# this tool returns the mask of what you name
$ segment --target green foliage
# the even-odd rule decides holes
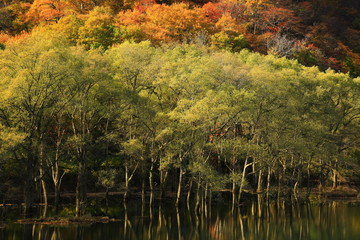
[[[142,29],[138,26],[128,25],[130,26],[121,26],[115,29],[115,36],[121,40],[124,41],[136,42],[138,43],[142,41],[145,41],[147,38],[146,34],[144,33]]]
[[[135,157],[140,157],[142,156],[142,152],[144,148],[143,147],[142,143],[137,139],[130,139],[122,144],[122,145],[124,149],[124,153],[130,156]]]
[[[78,43],[84,44],[88,48],[97,48],[102,47],[106,49],[110,46],[115,43],[115,33],[114,20],[111,9],[104,7],[95,7],[87,16],[83,26],[79,28],[79,36]]]
[[[47,28],[53,28],[52,30],[57,32],[58,33],[62,33],[66,39],[67,38],[74,46],[79,40],[80,42],[79,29],[84,26],[84,20],[75,15],[69,15],[62,18],[55,24]]]
[[[217,48],[222,49],[233,52],[238,52],[244,48],[247,47],[247,43],[245,38],[243,35],[233,36],[232,36],[225,32],[221,31],[221,32],[215,34],[211,36],[212,44]]]
[[[15,129],[11,128],[8,128],[4,126],[0,123],[0,155],[9,151],[13,149],[17,146],[23,142],[26,137],[26,134],[20,132]]]
[[[314,52],[309,49],[304,48],[299,50],[294,53],[294,57],[302,64],[309,66],[313,66],[316,65],[317,61],[318,61]]]
[[[353,78],[360,76],[360,68],[359,64],[356,64],[354,60],[354,59],[350,58],[352,57],[347,57],[345,60],[345,65],[349,71],[350,76],[355,77]]]
[[[67,37],[54,37],[52,31],[43,32],[39,27],[30,37],[10,42],[5,50],[0,52],[0,153],[6,169],[12,169],[10,176],[16,175],[18,166],[24,164],[35,167],[26,169],[33,179],[38,173],[43,160],[47,161],[46,170],[53,173],[55,164],[61,169],[60,173],[73,170],[64,177],[66,184],[75,179],[75,175],[93,173],[92,182],[110,188],[126,176],[126,190],[130,190],[129,183],[140,186],[137,180],[150,178],[164,187],[166,175],[179,172],[184,173],[182,180],[187,183],[195,178],[199,185],[215,189],[230,188],[233,182],[236,188],[253,189],[257,187],[256,181],[260,178],[260,187],[265,185],[264,175],[268,173],[270,186],[303,187],[308,177],[325,184],[334,172],[347,180],[358,173],[360,79],[329,70],[323,73],[316,67],[305,67],[296,61],[269,55],[265,56],[245,49],[237,53],[232,53],[194,45],[172,45],[155,48],[150,42],[132,43],[128,42],[115,46],[108,45],[107,51],[72,46]],[[167,183],[173,187],[178,184],[174,181]]]
[[[94,173],[94,174],[97,178],[97,183],[102,186],[108,189],[111,188],[113,188],[115,186],[116,180],[118,173],[116,169],[106,169],[104,170],[100,170]]]

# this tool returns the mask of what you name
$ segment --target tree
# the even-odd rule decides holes
[[[245,37],[241,34],[245,32],[245,30],[240,27],[239,26],[236,22],[234,18],[233,18],[228,14],[224,14],[218,21],[215,25],[216,27],[218,32],[211,36],[212,44],[218,48],[223,49],[234,52],[238,52],[239,51],[247,46],[247,43]]]
[[[338,74],[330,70],[325,73],[319,74],[319,81],[322,81],[321,85],[317,90],[319,95],[319,99],[322,103],[321,108],[324,114],[320,118],[323,123],[328,135],[327,141],[324,147],[333,154],[330,160],[329,166],[333,176],[333,188],[338,187],[339,164],[345,164],[340,160],[344,160],[348,155],[351,148],[355,147],[359,142],[351,137],[356,136],[355,132],[358,131],[358,121],[360,116],[359,103],[358,101],[359,85],[358,81],[351,79],[348,75]]]
[[[53,21],[57,22],[59,19],[68,14],[71,13],[71,9],[68,2],[67,1],[59,0],[35,0],[26,14],[27,20],[33,24],[38,24],[41,22],[49,22]]]
[[[68,65],[62,60],[67,58],[64,48],[67,44],[57,39],[49,39],[44,36],[34,35],[34,36],[9,43],[7,49],[2,52],[2,73],[3,77],[2,81],[3,89],[2,105],[3,111],[2,121],[6,121],[8,127],[15,127],[27,135],[16,154],[16,159],[24,164],[24,196],[25,206],[24,211],[25,215],[29,215],[33,201],[37,169],[43,172],[44,162],[43,147],[46,140],[46,134],[56,113],[63,107],[55,104],[60,100],[59,98],[60,92],[65,92],[68,86]],[[41,174],[38,179],[43,182],[44,198],[46,202],[46,190],[44,184],[44,176]]]
[[[79,27],[79,37],[77,42],[85,45],[87,49],[93,48],[97,48],[102,47],[106,49],[110,46],[115,43],[114,33],[114,18],[110,9],[105,7],[96,7],[87,15],[83,26]]]
[[[153,106],[151,105],[152,77],[154,76],[156,68],[152,64],[152,60],[155,54],[155,49],[151,46],[149,42],[143,42],[139,44],[125,43],[117,47],[112,48],[108,53],[108,57],[112,60],[112,68],[114,71],[114,78],[119,85],[124,87],[126,95],[124,98],[124,106],[119,113],[117,120],[117,128],[114,130],[114,134],[124,136],[115,139],[121,146],[124,159],[123,165],[125,169],[125,191],[124,200],[126,200],[129,189],[129,184],[135,173],[139,169],[145,170],[147,156],[145,156],[146,149],[149,149],[150,140],[153,136],[153,127],[151,122],[154,115]],[[144,182],[146,177],[142,176]]]
[[[100,126],[107,122],[108,108],[112,106],[111,103],[112,99],[118,96],[116,89],[112,85],[112,79],[108,73],[108,63],[103,55],[97,51],[91,51],[87,52],[82,49],[74,49],[74,55],[77,65],[77,70],[81,70],[81,74],[78,74],[73,77],[76,94],[71,100],[71,105],[68,106],[67,111],[69,116],[72,135],[67,141],[72,155],[77,164],[76,208],[76,216],[80,216],[85,213],[86,199],[86,176],[88,172],[88,167],[90,156],[96,151],[95,146],[97,138],[101,136]]]
[[[147,35],[147,37],[157,44],[161,42],[180,41],[187,41],[193,37],[193,35],[199,31],[210,30],[208,22],[205,16],[205,12],[199,8],[190,9],[188,4],[181,3],[179,4],[174,4],[170,6],[155,4],[145,8],[144,11],[136,10],[119,14],[119,26],[126,26],[126,28],[122,27],[128,31],[134,31],[134,28],[139,29]],[[136,24],[137,28],[132,25]]]
[[[295,12],[289,9],[276,7],[275,6],[271,6],[266,9],[266,10],[261,12],[262,19],[265,23],[261,26],[263,27],[265,31],[269,31],[275,34],[281,34],[285,32],[290,32],[299,33],[303,32],[301,30],[302,25],[301,24],[301,19],[295,15]]]

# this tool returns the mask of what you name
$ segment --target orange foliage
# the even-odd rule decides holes
[[[154,0],[141,0],[135,3],[134,4],[134,10],[140,11],[141,12],[145,12],[146,9],[154,5],[155,3],[156,5],[156,1]]]
[[[117,26],[121,27],[122,26],[140,25],[146,21],[146,15],[142,12],[136,9],[132,10],[134,11],[129,10],[125,12],[120,12],[117,19]]]
[[[209,2],[202,7],[205,11],[207,17],[212,21],[216,21],[221,18],[221,16],[225,14],[225,13],[229,13],[231,16],[237,20],[244,19],[245,17],[246,8],[245,5],[238,1],[234,0],[225,0],[215,3]]]
[[[4,33],[0,33],[0,44],[4,44],[12,37],[8,34]]]
[[[144,9],[142,11],[138,8],[133,11],[129,11],[119,14],[117,26],[121,28],[135,28],[140,29],[145,34],[154,42],[182,41],[188,38],[193,34],[199,31],[210,30],[210,26],[204,10],[200,8],[194,8],[190,9],[188,4],[181,3],[179,4],[174,4],[170,6],[165,5],[155,4],[148,6]]]
[[[97,1],[89,0],[67,0],[68,3],[71,8],[72,9],[78,13],[82,14],[86,14],[98,5],[96,2]]]
[[[34,23],[38,23],[46,21],[57,21],[62,17],[66,15],[70,10],[70,6],[68,2],[57,0],[35,0],[31,6],[31,7],[27,13],[26,12],[27,21]]]
[[[171,6],[161,5],[153,5],[152,7],[148,8],[146,12],[148,21],[144,29],[147,34],[151,36],[156,40],[160,41],[181,40],[184,36],[197,32],[195,31],[206,30],[207,28],[207,20],[203,10],[198,8],[190,9],[189,10],[189,6],[183,3],[175,4]]]
[[[18,33],[22,32],[22,31],[27,29],[26,18],[26,14],[29,9],[30,9],[31,5],[30,3],[17,2],[6,7],[7,10],[11,12],[11,16],[12,22],[8,29],[3,29],[7,32],[12,33],[10,34]]]
[[[205,11],[206,15],[210,20],[215,22],[219,19],[220,19],[223,13],[222,8],[221,10],[221,5],[219,3],[215,3],[209,2],[204,5],[203,5],[202,9]]]
[[[221,16],[221,17],[217,22],[215,25],[218,30],[230,33],[239,33],[237,34],[245,33],[245,29],[239,24],[236,21],[229,13],[226,13]]]
[[[31,34],[27,32],[24,31],[20,33],[21,34],[16,35],[13,37],[9,39],[8,39],[7,43],[12,41],[16,41],[24,39],[31,36]]]

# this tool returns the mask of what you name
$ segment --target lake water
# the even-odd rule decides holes
[[[6,227],[0,229],[0,240],[35,239],[49,239],[54,240],[63,239],[67,240],[76,239],[82,240],[135,239],[235,239],[259,240],[266,239],[286,240],[293,239],[316,240],[320,239],[329,240],[333,239],[360,240],[360,202],[328,201],[314,204],[304,203],[298,203],[288,204],[284,202],[265,204],[259,204],[255,201],[245,204],[239,208],[232,210],[231,205],[220,203],[214,203],[210,206],[203,204],[202,208],[196,213],[193,209],[188,210],[186,206],[178,209],[170,202],[156,202],[151,209],[148,205],[143,205],[137,200],[130,200],[126,207],[113,201],[108,208],[98,206],[104,206],[103,201],[93,199],[89,203],[89,211],[94,215],[102,215],[106,212],[110,216],[120,220],[115,222],[78,225],[66,225],[56,226],[35,224],[20,224],[8,223]],[[6,211],[9,218],[15,218],[19,211],[15,209]],[[72,206],[64,208],[60,213],[64,215],[73,211]]]

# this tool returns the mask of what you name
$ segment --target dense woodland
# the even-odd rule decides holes
[[[76,216],[86,213],[86,193],[90,191],[122,191],[126,200],[132,192],[141,192],[152,202],[154,198],[175,195],[177,205],[181,202],[211,198],[213,191],[230,190],[232,205],[243,202],[244,193],[259,193],[269,199],[276,197],[297,197],[300,191],[308,197],[313,189],[336,188],[340,185],[359,185],[360,173],[360,57],[359,41],[360,23],[358,1],[317,0],[301,1],[232,0],[215,2],[194,1],[181,3],[144,1],[61,1],[57,0],[2,1],[0,5],[0,176],[0,200],[5,203],[22,198],[25,216],[31,216],[32,205],[37,202],[59,206],[62,192],[76,192]]]
[[[332,69],[343,72],[349,72],[352,77],[360,76],[360,2],[356,0],[312,0],[308,1],[296,0],[223,0],[215,1],[197,0],[181,1],[165,0],[156,2],[151,0],[0,0],[0,47],[4,48],[13,37],[19,38],[24,37],[37,27],[54,28],[61,32],[74,44],[84,45],[87,49],[99,47],[107,48],[115,44],[121,43],[127,40],[135,42],[149,40],[155,45],[172,42],[185,42],[189,43],[200,42],[216,48],[237,52],[243,48],[247,48],[257,52],[295,59],[307,66],[319,66],[321,70]]]

